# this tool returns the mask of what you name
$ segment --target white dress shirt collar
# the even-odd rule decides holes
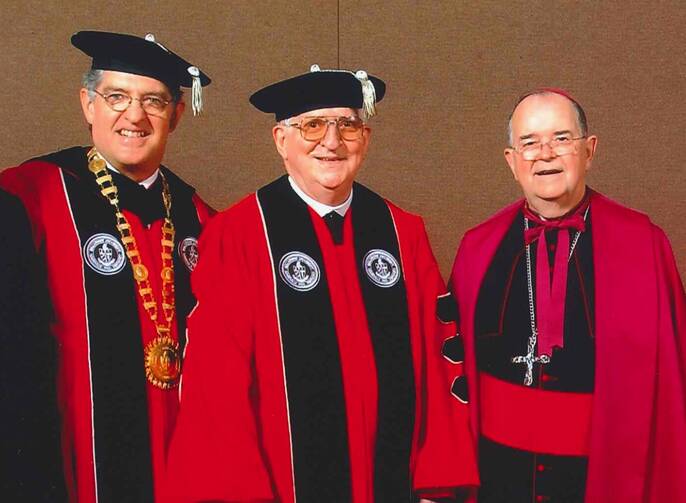
[[[151,176],[137,183],[141,184],[145,189],[149,189],[156,180],[159,175],[159,167]],[[116,168],[114,168],[110,162],[105,159],[108,168],[116,173],[121,174]]]
[[[344,202],[336,206],[330,206],[317,201],[309,196],[303,191],[300,188],[289,175],[288,180],[292,188],[299,197],[320,216],[323,217],[332,211],[336,211],[339,215],[344,216],[351,204],[353,195],[353,190]]]

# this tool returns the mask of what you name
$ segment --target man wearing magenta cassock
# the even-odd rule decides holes
[[[459,308],[460,334],[444,342],[446,356],[456,361],[464,348],[467,375],[451,381],[452,388],[470,397],[472,429],[478,433],[480,476],[479,502],[624,502],[686,501],[686,488],[682,480],[686,470],[686,341],[684,337],[685,306],[684,291],[666,235],[646,215],[620,205],[586,186],[586,177],[596,150],[597,138],[588,132],[586,116],[580,104],[565,91],[543,88],[520,98],[511,115],[506,160],[525,197],[466,233],[458,251],[450,283]]]

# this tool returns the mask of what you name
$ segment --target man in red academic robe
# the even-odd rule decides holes
[[[456,257],[450,285],[459,306],[460,337],[445,342],[448,356],[463,338],[468,386],[461,385],[471,398],[473,430],[479,434],[480,502],[610,502],[634,503],[686,501],[686,404],[686,355],[684,291],[667,238],[645,215],[624,207],[587,187],[585,178],[595,152],[597,138],[587,132],[586,116],[580,105],[562,90],[544,89],[525,95],[514,108],[510,121],[510,145],[504,154],[516,181],[521,185],[525,197],[465,234]]]
[[[0,228],[0,292],[0,429],[3,433],[0,449],[0,500],[10,502],[58,502],[64,500],[66,491],[62,469],[59,423],[55,381],[56,364],[55,353],[55,340],[50,336],[44,286],[37,253],[34,249],[30,224],[25,210],[19,199],[0,189],[0,214],[3,224]]]
[[[406,502],[446,498],[453,502],[459,487],[477,484],[467,408],[439,386],[446,377],[439,346],[455,325],[441,325],[436,316],[436,298],[445,292],[421,219],[404,211],[354,181],[366,153],[371,131],[366,121],[385,92],[385,84],[376,77],[341,70],[321,71],[315,65],[310,72],[266,87],[250,98],[259,110],[276,114],[273,138],[288,173],[217,216],[201,242],[202,259],[192,281],[199,302],[190,317],[179,421],[170,452],[170,474],[177,486],[179,502]]]
[[[51,329],[58,346],[57,396],[62,417],[61,449],[69,501],[82,503],[109,502],[165,502],[165,457],[178,410],[178,383],[186,315],[194,304],[190,289],[190,272],[197,259],[197,238],[210,211],[190,187],[161,164],[169,134],[174,130],[184,109],[180,86],[199,88],[210,80],[194,67],[147,36],[143,38],[122,34],[86,31],[73,35],[72,43],[94,59],[80,95],[83,112],[90,128],[94,147],[74,147],[31,160],[1,173],[0,184],[23,201],[32,224],[33,241],[41,259],[52,312]],[[200,95],[194,91],[194,105]]]

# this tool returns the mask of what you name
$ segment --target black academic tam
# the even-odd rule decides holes
[[[192,87],[194,77],[198,78],[202,86],[208,85],[212,80],[195,66],[179,56],[157,41],[153,35],[149,34],[142,38],[134,35],[97,31],[80,31],[71,36],[71,43],[93,59],[92,70],[102,70],[117,71],[150,77],[165,83],[172,91],[182,87]]]
[[[384,81],[363,71],[354,73],[346,70],[320,70],[318,66],[313,65],[312,71],[272,84],[257,91],[250,98],[250,102],[260,111],[268,113],[274,113],[277,122],[313,110],[338,107],[357,109],[363,108],[365,99],[363,90],[365,82],[373,85],[373,102],[377,103],[383,99],[386,89]]]

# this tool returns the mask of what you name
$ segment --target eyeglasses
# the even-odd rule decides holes
[[[299,129],[302,137],[307,141],[319,141],[324,138],[328,130],[329,125],[335,125],[341,138],[348,141],[355,141],[361,139],[364,128],[364,121],[357,117],[305,117],[298,123],[291,123],[289,118],[284,123],[284,125]]]
[[[587,137],[585,136],[574,137],[568,136],[559,136],[546,142],[542,142],[538,140],[524,140],[521,145],[511,148],[521,155],[524,160],[531,161],[536,159],[540,154],[544,145],[548,145],[549,147],[556,156],[562,156],[571,154],[575,152],[575,146],[574,142]]]
[[[135,98],[124,93],[119,92],[115,92],[107,94],[103,94],[96,90],[93,90],[96,94],[103,98],[106,103],[113,111],[120,112],[125,112],[134,100],[138,101],[143,110],[149,115],[158,116],[164,115],[166,108],[171,102],[155,95],[148,95],[141,98]]]

